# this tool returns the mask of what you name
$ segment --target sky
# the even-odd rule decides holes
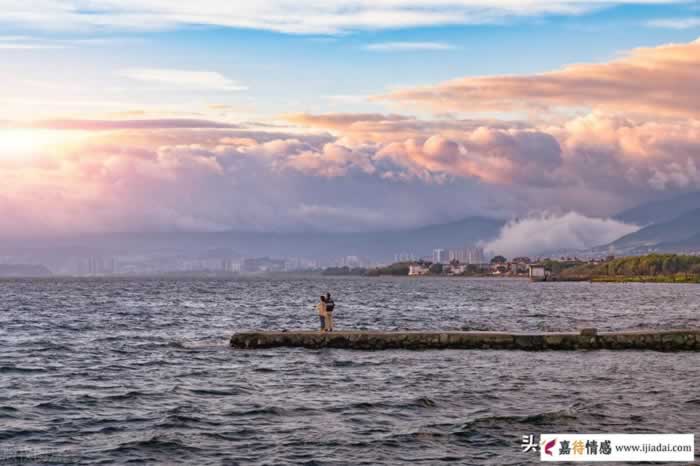
[[[262,0],[255,2],[131,0],[0,0],[0,236],[63,235],[90,232],[159,231],[364,231],[414,227],[479,215],[499,218],[574,219],[589,232],[622,227],[605,219],[619,210],[648,201],[700,189],[700,5],[697,1],[503,0]]]

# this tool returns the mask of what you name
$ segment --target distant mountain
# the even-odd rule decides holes
[[[695,209],[700,208],[700,192],[693,192],[669,199],[651,202],[621,212],[613,218],[628,223],[643,226],[668,222],[686,213]]]
[[[687,211],[671,220],[661,223],[656,223],[641,229],[634,233],[622,237],[605,247],[611,246],[621,253],[634,253],[652,251],[664,252],[673,250],[669,248],[682,248],[674,251],[682,250],[683,244],[691,246],[700,233],[700,208],[696,205],[694,210]]]
[[[667,252],[700,252],[700,233],[684,240],[676,242],[664,243],[660,243],[657,247],[659,250]]]
[[[76,238],[45,240],[38,242],[25,241],[20,244],[5,244],[0,250],[11,250],[15,255],[20,254],[27,258],[48,257],[52,264],[63,261],[65,257],[94,256],[132,256],[145,255],[163,257],[195,258],[234,257],[297,257],[317,259],[330,259],[353,255],[376,260],[392,260],[395,254],[406,253],[420,255],[430,254],[434,248],[457,248],[496,238],[505,221],[482,217],[471,217],[455,222],[405,230],[349,233],[269,233],[247,232],[197,233],[127,233],[95,235],[86,235]]]

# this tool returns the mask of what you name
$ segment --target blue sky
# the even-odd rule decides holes
[[[24,22],[5,24],[3,37],[17,40],[3,42],[35,47],[0,49],[5,65],[4,77],[21,86],[22,94],[49,97],[53,93],[41,87],[48,81],[64,89],[63,95],[78,101],[119,102],[124,105],[114,111],[141,104],[158,105],[194,112],[209,104],[229,104],[247,112],[269,115],[286,112],[359,111],[384,110],[377,105],[366,102],[363,97],[398,87],[428,84],[463,76],[540,73],[573,63],[607,61],[632,48],[672,42],[689,42],[699,35],[700,25],[679,28],[651,26],[655,21],[697,18],[697,2],[681,2],[663,5],[619,5],[571,15],[536,14],[517,17],[497,17],[483,24],[418,27],[377,28],[359,27],[327,34],[310,33],[292,34],[276,31],[207,25],[178,24],[141,31],[126,27],[86,27],[64,30]],[[124,80],[123,69],[156,68],[186,70],[205,70],[218,73],[248,88],[243,92],[224,92],[214,89],[160,89],[160,95],[154,95],[152,86]],[[90,110],[58,105],[57,111]],[[80,77],[79,89],[70,89],[77,73]],[[5,91],[6,98],[19,93]]]

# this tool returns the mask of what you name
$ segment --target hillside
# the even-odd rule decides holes
[[[700,280],[700,257],[683,255],[667,254],[653,254],[644,256],[624,257],[600,264],[586,264],[563,270],[560,275],[560,279],[571,280],[629,281],[695,282]]]
[[[700,252],[700,233],[684,240],[676,242],[661,243],[656,247],[660,250],[672,252],[681,252],[685,251]]]
[[[600,249],[614,247],[616,251],[623,253],[636,253],[648,251],[670,251],[675,250],[680,251],[684,250],[681,245],[685,242],[693,243],[694,239],[700,232],[700,207],[693,210],[686,212],[668,222],[653,224],[628,235],[624,236]]]
[[[643,226],[668,222],[690,211],[697,209],[700,205],[700,192],[694,192],[664,200],[651,202],[623,211],[613,217],[616,219],[628,223]]]

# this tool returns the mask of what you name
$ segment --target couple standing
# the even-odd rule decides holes
[[[330,293],[326,293],[326,295],[320,297],[320,301],[316,306],[318,310],[320,319],[320,332],[333,332],[333,312],[335,305],[334,301],[331,297]]]

